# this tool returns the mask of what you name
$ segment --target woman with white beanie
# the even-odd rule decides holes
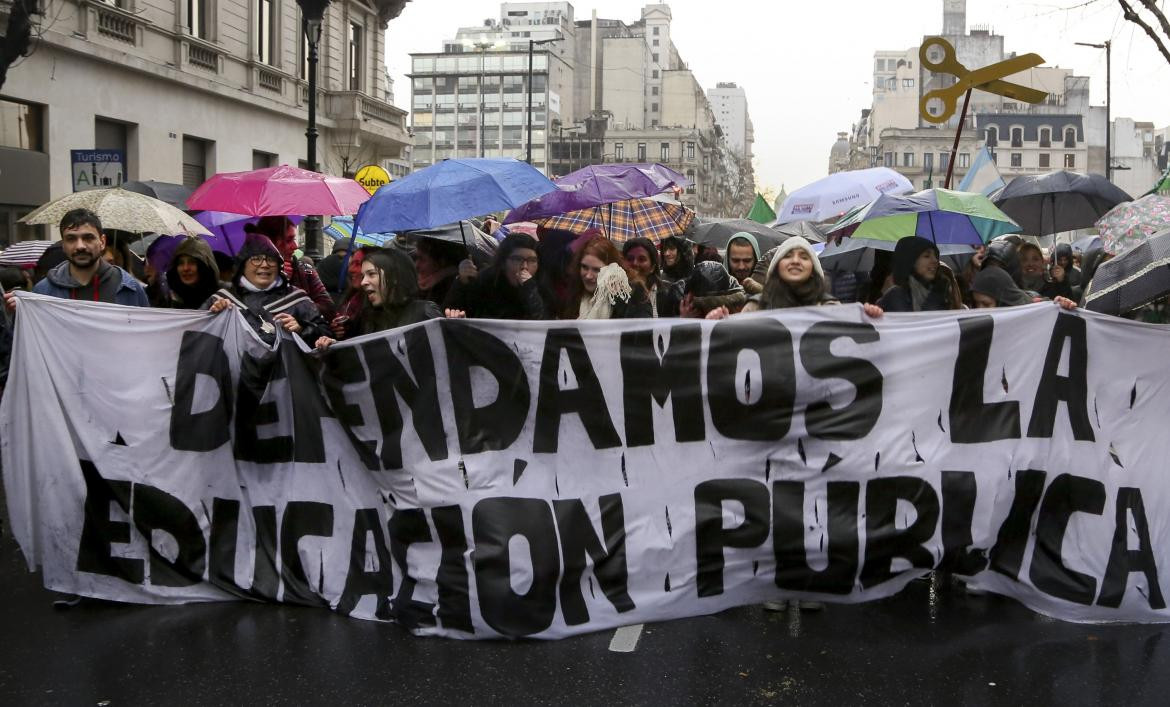
[[[752,297],[742,312],[794,307],[839,304],[829,293],[822,266],[810,242],[799,236],[792,236],[777,247],[768,267],[762,293]],[[880,317],[884,311],[876,305],[865,304],[865,313],[872,317]]]

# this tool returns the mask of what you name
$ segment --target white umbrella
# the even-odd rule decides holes
[[[90,190],[74,193],[43,205],[20,220],[24,223],[56,225],[67,212],[81,207],[96,213],[104,228],[140,233],[150,232],[171,235],[212,235],[203,225],[179,209],[155,198],[118,188]]]
[[[15,243],[0,253],[0,265],[21,267],[35,265],[46,249],[51,245],[51,241],[41,240],[32,240]]]
[[[777,225],[799,220],[819,222],[837,218],[852,208],[869,203],[883,193],[900,194],[914,192],[913,186],[906,177],[891,169],[884,167],[876,167],[835,173],[794,191],[785,200],[777,219]]]

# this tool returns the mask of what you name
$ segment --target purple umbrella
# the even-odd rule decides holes
[[[233,213],[217,211],[203,211],[194,216],[195,220],[207,227],[211,233],[211,237],[203,236],[210,244],[213,251],[218,251],[233,258],[245,239],[245,224],[258,222],[260,217],[256,217]],[[304,217],[299,215],[291,215],[287,217],[294,225],[299,225]]]
[[[504,224],[537,220],[625,200],[651,197],[673,188],[684,188],[690,183],[685,176],[660,164],[622,164],[591,165],[553,181],[559,188],[514,209],[507,215]]]

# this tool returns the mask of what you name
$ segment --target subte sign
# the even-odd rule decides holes
[[[391,177],[387,171],[378,165],[367,165],[359,169],[355,176],[355,180],[360,184],[372,195],[381,187],[386,185],[391,181]]]

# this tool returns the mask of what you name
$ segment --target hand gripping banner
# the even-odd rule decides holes
[[[1006,310],[866,317],[858,306],[835,306],[738,316],[722,321],[517,322],[440,320],[337,344],[323,354],[307,352],[291,339],[267,349],[237,315],[150,310],[22,296],[19,303],[12,369],[2,408],[3,472],[13,530],[31,569],[40,568],[49,589],[128,602],[159,603],[244,599],[315,605],[359,618],[397,621],[415,632],[461,638],[558,637],[627,624],[701,614],[778,597],[860,602],[888,596],[931,569],[947,569],[1045,614],[1074,622],[1165,621],[1170,518],[1164,462],[1170,455],[1165,329],[1041,304]]]

